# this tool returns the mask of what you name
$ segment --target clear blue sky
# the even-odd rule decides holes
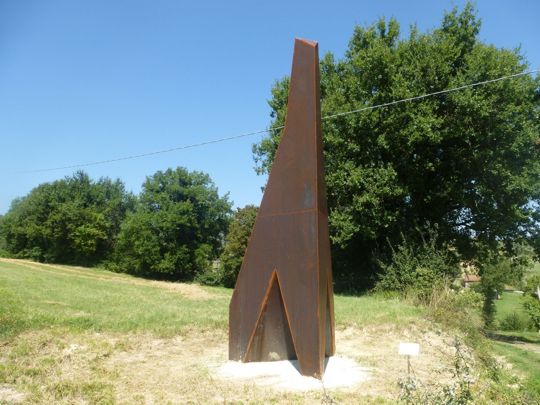
[[[26,174],[16,172],[62,166],[149,152],[265,128],[270,120],[267,102],[273,82],[289,73],[294,37],[301,37],[319,41],[321,54],[330,51],[339,57],[343,55],[355,24],[367,25],[384,16],[397,18],[405,31],[414,22],[422,31],[438,26],[444,11],[464,1],[264,1],[222,1],[208,2],[109,0],[0,0],[0,214],[6,212],[12,199],[26,194],[38,184],[71,175],[73,170]],[[266,179],[255,174],[251,146],[260,136],[133,160],[85,168],[94,179],[103,176],[122,179],[129,190],[138,193],[146,176],[162,169],[180,166],[209,173],[222,193],[229,192],[236,206],[260,202],[262,186]],[[476,2],[483,24],[480,38],[499,47],[521,47],[532,68],[540,67],[540,1],[489,1]]]

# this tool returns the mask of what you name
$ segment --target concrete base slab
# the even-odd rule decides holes
[[[325,389],[336,388],[345,388],[352,387],[370,378],[368,370],[351,359],[334,356],[326,359],[326,367],[322,382],[315,378],[302,376],[299,371],[298,366],[296,361],[288,361],[254,362],[246,363],[230,361],[220,367],[217,371],[218,376],[225,379],[241,380],[245,382],[252,382],[258,385],[269,386],[279,389],[295,391],[304,391],[321,389],[324,384]]]

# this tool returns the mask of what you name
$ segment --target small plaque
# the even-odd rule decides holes
[[[419,354],[419,344],[415,343],[408,343],[400,342],[399,347],[399,354],[401,355],[414,356],[418,356]]]

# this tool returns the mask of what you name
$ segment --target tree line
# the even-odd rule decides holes
[[[217,188],[207,174],[189,171],[180,167],[157,172],[145,180],[139,197],[127,192],[122,181],[103,178],[93,182],[86,173],[80,171],[69,177],[36,187],[28,195],[13,202],[10,209],[1,219],[0,230],[5,250],[14,256],[48,262],[88,265],[104,265],[113,270],[147,277],[177,280],[190,280],[210,267],[211,262],[219,256],[228,227],[231,205],[227,196],[219,196]]]
[[[334,275],[337,290],[362,290],[373,287],[389,290],[401,290],[456,277],[460,262],[474,263],[489,282],[488,292],[512,278],[519,279],[526,263],[540,247],[540,77],[525,76],[323,121],[324,152]],[[25,197],[15,200],[0,222],[0,249],[15,255],[43,261],[85,264],[103,263],[110,268],[143,276],[184,280],[198,279],[207,283],[233,286],[257,210],[253,205],[232,212],[228,195],[220,196],[209,175],[180,168],[157,172],[146,179],[139,197],[129,194],[120,180],[100,179],[94,182],[82,171],[62,180],[38,186]],[[479,40],[481,22],[469,3],[461,11],[456,8],[445,14],[439,27],[421,34],[413,25],[405,38],[397,21],[381,19],[369,27],[356,26],[343,59],[328,53],[320,61],[322,116],[352,110],[526,71],[529,65],[518,49],[500,49]],[[259,173],[269,173],[281,133],[278,129],[252,148]],[[287,77],[274,83],[270,103],[273,129],[284,125],[289,81]]]
[[[53,182],[41,184],[26,195],[13,201],[8,212],[0,218],[0,254],[46,262],[92,266],[101,265],[111,270],[150,278],[189,281],[194,280],[213,285],[234,286],[258,207],[251,205],[233,210],[227,194],[220,196],[216,186],[207,174],[179,167],[158,172],[146,178],[138,197],[127,191],[122,181],[103,178],[94,181],[83,171]]]

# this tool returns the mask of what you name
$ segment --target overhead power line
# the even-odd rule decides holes
[[[186,145],[150,152],[109,159],[90,162],[57,167],[22,171],[16,172],[23,174],[45,172],[80,168],[117,162],[135,159],[178,151],[242,138],[279,130],[285,127],[281,126],[244,133]],[[399,104],[419,100],[438,95],[445,94],[476,87],[500,81],[540,72],[540,68],[532,70],[469,84],[425,94],[393,101],[376,105],[368,106],[349,111],[332,114],[321,118],[323,120],[328,120],[361,112],[381,108],[388,107]]]
[[[167,153],[180,150],[198,147],[230,140],[232,140],[255,135],[265,133],[282,128],[283,126],[278,128],[261,130],[215,139],[192,144],[175,147],[156,151],[133,155],[110,159],[71,165],[51,168],[22,171],[18,173],[32,173],[54,171],[66,169],[72,169],[98,165],[122,161],[134,159]]]
[[[368,110],[391,106],[407,102],[415,101],[437,95],[445,94],[462,90],[464,89],[476,87],[500,81],[540,72],[540,69],[536,69],[497,78],[474,83],[435,92],[394,101],[377,105],[364,107],[359,109],[335,114],[323,117],[322,119],[332,119],[337,117],[349,115]]]

